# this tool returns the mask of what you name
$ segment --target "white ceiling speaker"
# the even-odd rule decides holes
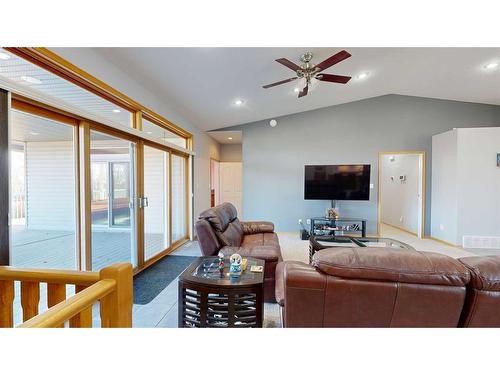
[[[277,120],[273,119],[271,120],[270,120],[269,124],[271,127],[275,127],[277,124]]]

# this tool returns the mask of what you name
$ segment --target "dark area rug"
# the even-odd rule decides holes
[[[188,265],[192,263],[198,257],[190,256],[180,256],[170,255],[160,260],[150,267],[140,273],[134,277],[134,304],[144,305],[150,302],[177,277],[186,269]]]

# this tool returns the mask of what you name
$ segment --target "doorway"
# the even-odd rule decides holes
[[[387,225],[412,234],[420,238],[424,238],[425,224],[425,164],[426,156],[424,151],[400,151],[396,152],[379,152],[379,159],[378,221],[378,231],[379,235],[381,224]]]

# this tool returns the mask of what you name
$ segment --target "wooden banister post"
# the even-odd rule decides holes
[[[0,280],[0,328],[13,328],[13,312],[14,290],[14,281],[8,280]]]
[[[21,303],[23,310],[23,321],[27,321],[38,314],[40,297],[40,283],[38,282],[21,281]]]
[[[133,284],[133,276],[132,265],[129,263],[117,263],[100,270],[100,280],[110,279],[116,281],[115,290],[101,300],[100,304],[101,326],[104,328],[117,328],[121,327],[125,328],[132,327]]]

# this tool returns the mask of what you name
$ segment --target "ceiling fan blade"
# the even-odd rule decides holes
[[[285,58],[282,58],[274,60],[281,64],[287,67],[292,70],[296,71],[301,69],[300,66],[297,65],[289,60]]]
[[[308,91],[308,84],[306,84],[306,85],[303,89],[303,90],[299,92],[298,97],[299,98],[300,98],[307,95]]]
[[[352,78],[348,76],[325,74],[322,73],[317,75],[316,74],[315,78],[321,81],[325,81],[329,82],[345,84]]]
[[[315,66],[320,69],[318,70],[321,71],[330,67],[350,57],[352,55],[351,54],[344,50],[343,50],[332,56],[320,63]]]
[[[272,87],[282,84],[298,79],[298,77],[294,77],[292,78],[291,78],[280,81],[270,84],[263,86],[262,87],[266,89]]]

